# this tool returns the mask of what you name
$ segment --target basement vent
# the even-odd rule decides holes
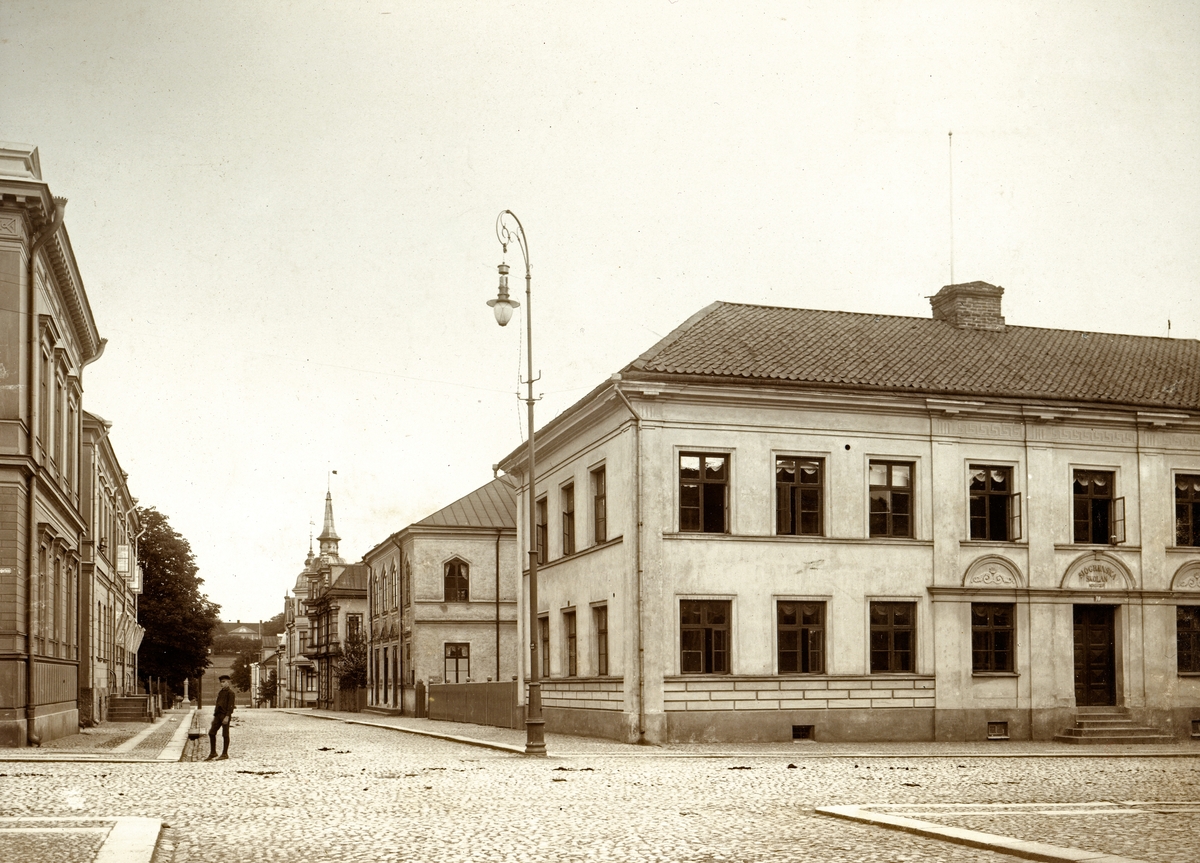
[[[992,740],[1005,740],[1009,739],[1008,722],[988,722],[987,733],[987,739]]]
[[[1200,719],[1193,719],[1191,725],[1191,736],[1194,738],[1200,738]]]
[[[814,740],[814,726],[810,725],[792,725],[792,740]]]

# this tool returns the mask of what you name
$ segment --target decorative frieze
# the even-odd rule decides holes
[[[1182,565],[1174,576],[1171,590],[1176,591],[1189,591],[1200,592],[1200,561],[1191,561]]]
[[[932,421],[935,435],[992,440],[1023,440],[1023,426],[1018,423],[994,421],[968,420],[957,420],[937,418]]]
[[[1079,427],[1055,425],[1030,425],[1029,430],[1029,440],[1075,444],[1133,446],[1137,444],[1137,431],[1131,430]]]
[[[997,555],[988,555],[975,560],[964,573],[963,587],[996,588],[1018,588],[1023,586],[1023,580],[1018,567],[1007,559]]]

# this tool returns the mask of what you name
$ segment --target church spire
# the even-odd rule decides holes
[[[320,544],[320,554],[322,558],[332,562],[341,562],[338,552],[338,545],[340,538],[337,534],[334,525],[331,492],[327,491],[325,506],[324,523],[322,532],[317,538]]]

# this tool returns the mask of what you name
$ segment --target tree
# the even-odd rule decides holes
[[[278,688],[278,680],[276,670],[272,669],[267,677],[260,683],[257,698],[258,704],[267,703],[274,706]]]
[[[260,663],[262,651],[256,643],[243,647],[233,665],[230,674],[232,685],[244,692],[251,690],[251,666],[256,663]]]
[[[219,622],[219,607],[199,591],[204,580],[197,576],[198,569],[189,543],[172,528],[166,516],[153,508],[138,507],[138,513],[144,532],[138,544],[138,561],[143,569],[143,591],[138,601],[138,622],[145,630],[138,657],[140,677],[161,677],[175,690],[180,692],[183,679],[198,677],[209,664],[207,658],[214,626]]]
[[[263,637],[276,636],[282,633],[286,630],[286,625],[285,614],[281,611],[270,619],[261,623],[261,628]]]
[[[355,632],[346,638],[343,644],[341,653],[334,661],[334,673],[338,680],[340,690],[352,690],[365,687],[367,683],[367,645],[361,633]]]

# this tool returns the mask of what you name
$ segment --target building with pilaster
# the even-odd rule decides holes
[[[88,528],[79,462],[84,368],[103,354],[104,342],[99,336],[64,221],[66,199],[53,197],[42,176],[36,147],[0,143],[0,745],[25,747],[78,731],[80,658],[87,646],[78,627],[84,543]]]
[[[629,741],[818,739],[831,741],[1043,739],[1132,741],[1200,736],[1200,341],[1011,326],[1001,314],[1002,288],[974,281],[941,288],[928,319],[715,302],[537,432],[537,474],[531,478],[524,446],[502,459],[501,468],[520,480],[519,548],[535,537],[541,554],[536,631],[547,730],[607,735]],[[534,494],[535,525],[524,519]],[[529,642],[522,609],[520,643]]]

